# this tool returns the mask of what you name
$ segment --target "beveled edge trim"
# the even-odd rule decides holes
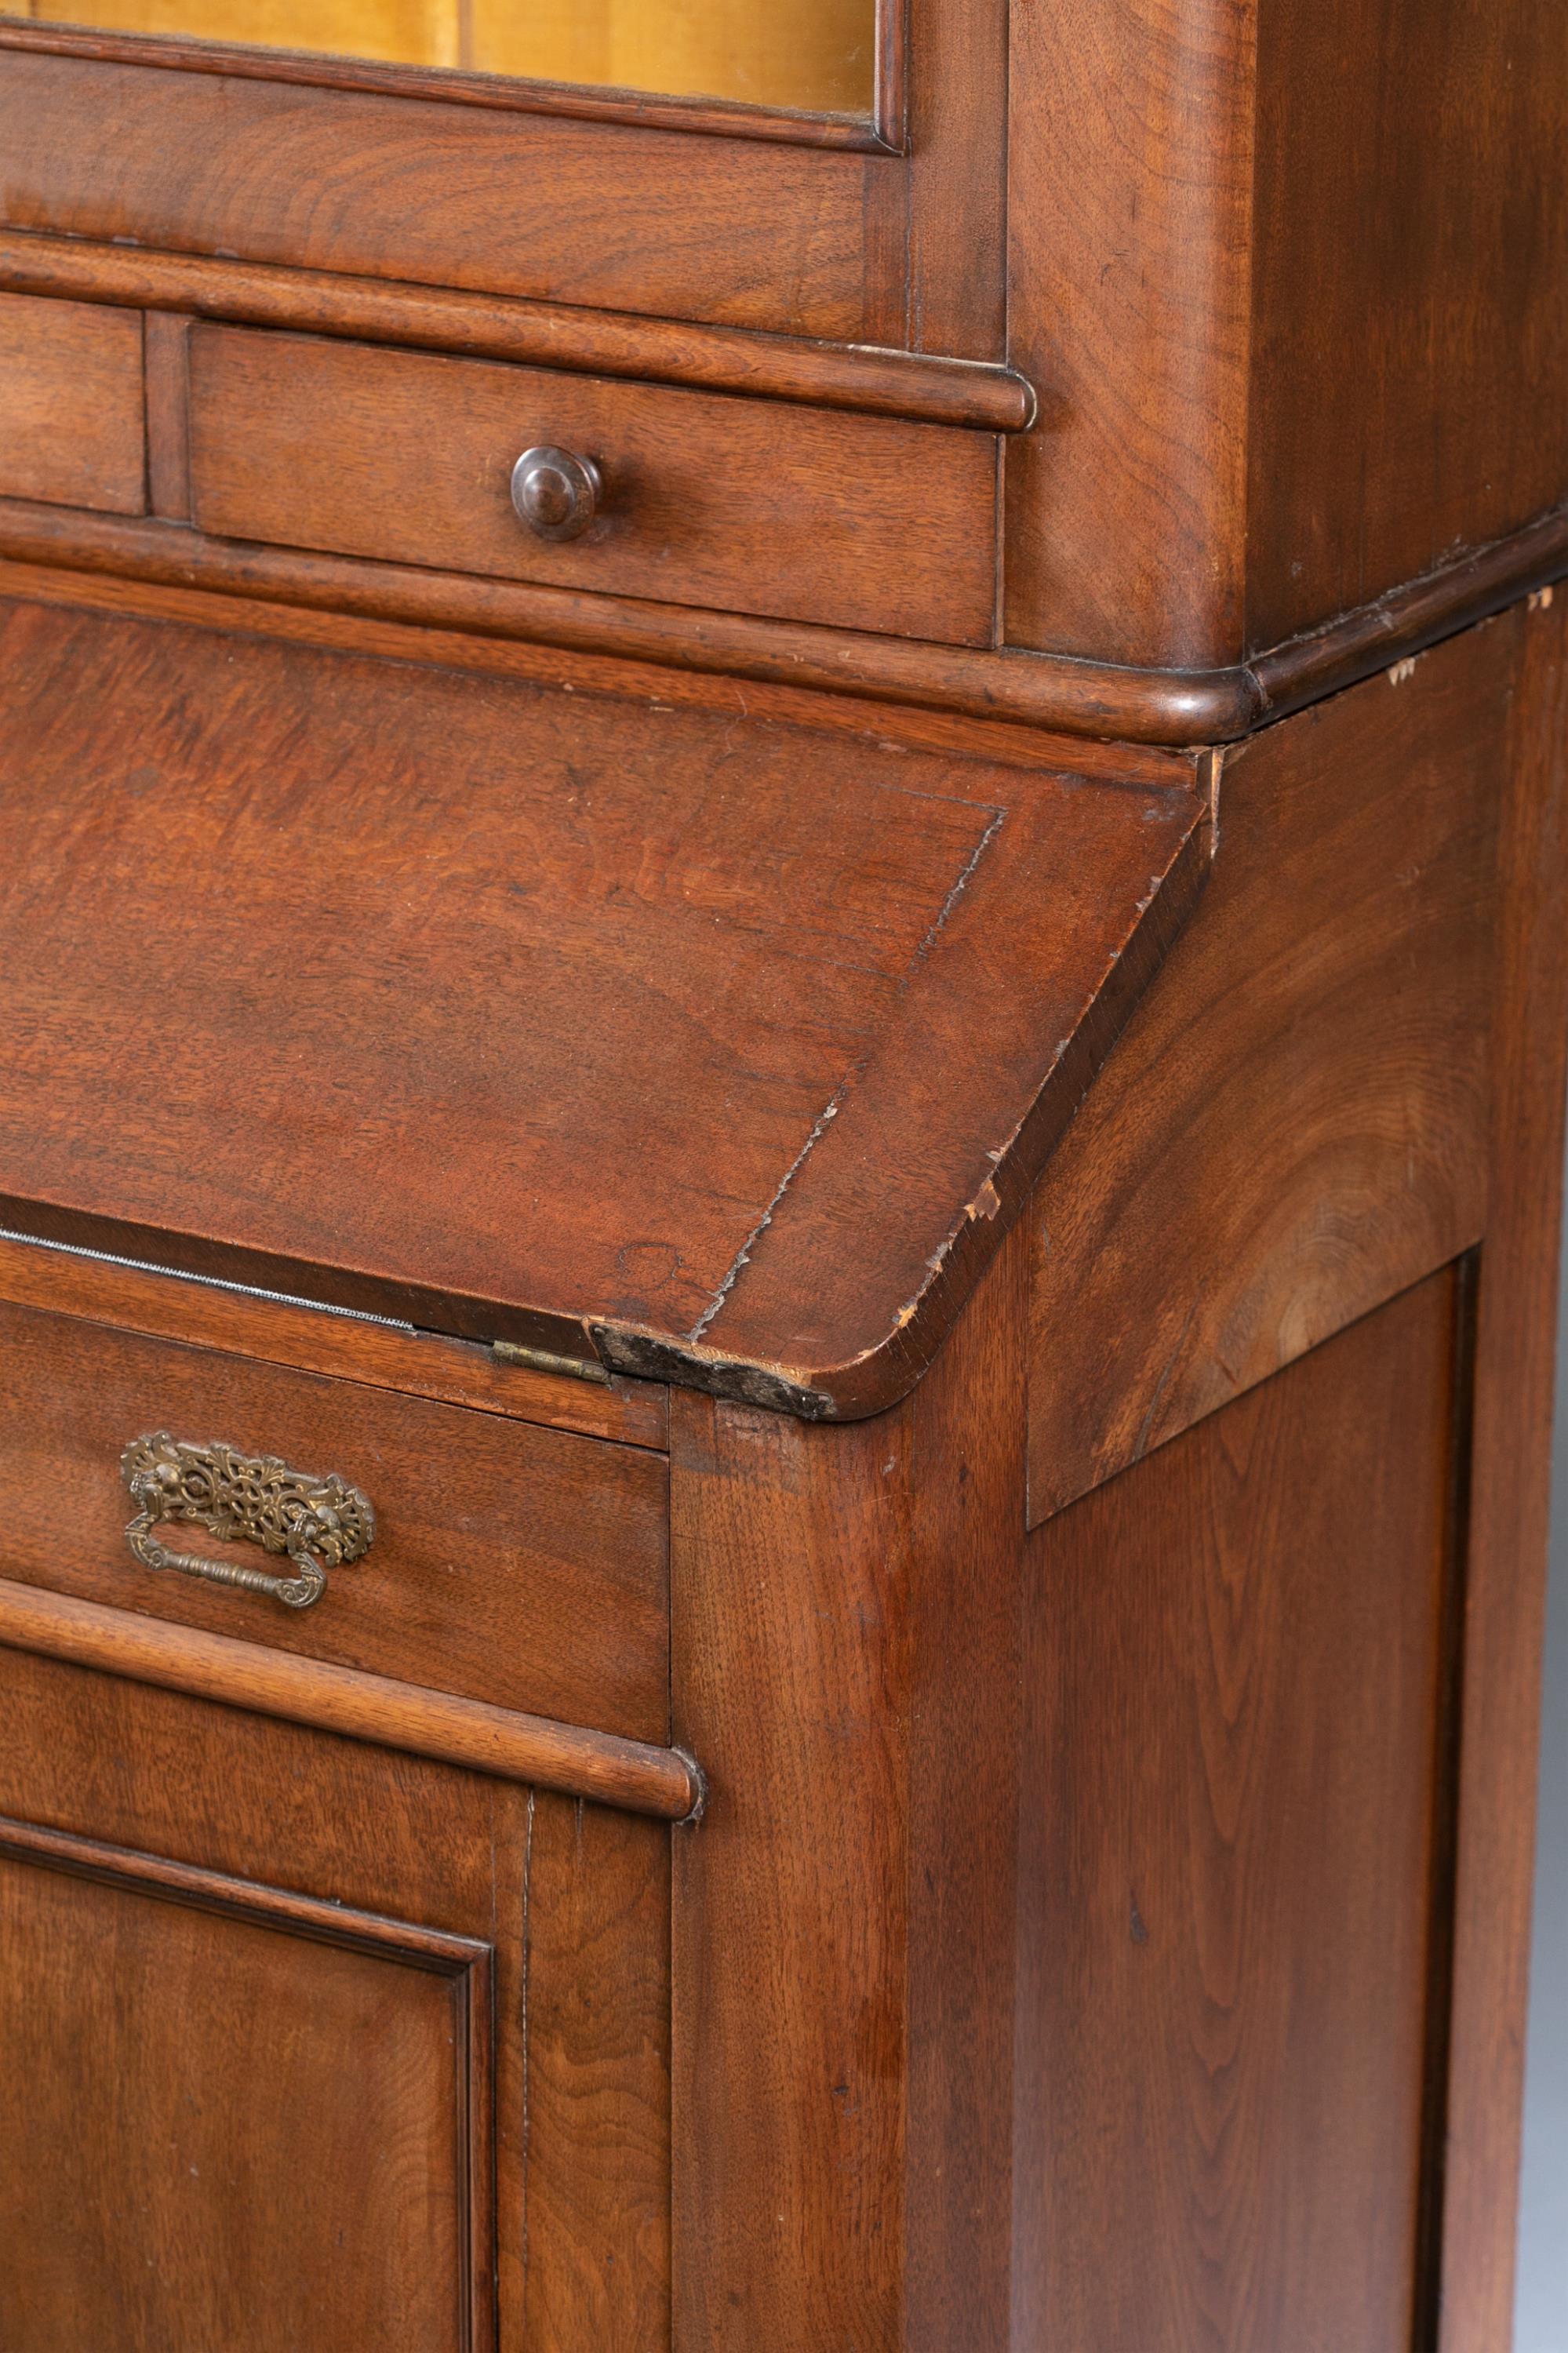
[[[108,1884],[129,1884],[156,1898],[229,1916],[254,1919],[289,1933],[379,1957],[391,1955],[396,1964],[457,1979],[476,1969],[487,1975],[495,1951],[490,1941],[308,1895],[269,1882],[222,1873],[149,1852],[62,1831],[12,1816],[0,1815],[0,1854]]]
[[[700,1768],[686,1753],[593,1731],[54,1593],[0,1579],[0,1643],[111,1673],[618,1809],[672,1821],[695,1821],[705,1795]]]
[[[184,312],[209,321],[377,341],[398,346],[853,410],[921,422],[1007,433],[1025,431],[1036,417],[1036,396],[1026,379],[1003,365],[871,345],[840,344],[510,296],[473,294],[404,282],[161,251],[0,228],[0,291]]]
[[[211,538],[184,526],[0,498],[0,555],[18,563],[111,574],[156,584],[639,660],[1033,725],[1071,735],[1188,750],[1231,742],[1470,626],[1568,573],[1568,506],[1558,509],[1325,627],[1231,668],[1200,671],[1128,668],[1025,649],[979,649],[744,615]]]
[[[671,132],[729,137],[899,157],[905,153],[901,44],[887,33],[899,0],[879,0],[874,104],[869,115],[772,107],[740,100],[655,93],[317,53],[166,35],[148,35],[26,20],[0,25],[0,47],[102,62],[479,106],[493,111],[551,115]]]
[[[455,2067],[450,2085],[457,2142],[458,2278],[463,2353],[492,2342],[475,2316],[482,2314],[494,2263],[493,2069],[495,1948],[494,1942],[307,1894],[266,1880],[253,1879],[10,1816],[0,1816],[0,1858],[154,1901],[352,1952],[445,1981],[451,2008]]]

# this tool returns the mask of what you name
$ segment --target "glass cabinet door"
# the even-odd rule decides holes
[[[0,14],[122,34],[183,36],[229,44],[385,61],[682,98],[716,98],[766,108],[867,116],[874,101],[877,0],[23,0]]]

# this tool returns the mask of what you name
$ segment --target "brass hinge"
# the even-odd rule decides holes
[[[503,1361],[520,1365],[527,1368],[608,1386],[612,1376],[598,1360],[583,1360],[507,1341],[496,1341],[492,1344],[492,1353]]]

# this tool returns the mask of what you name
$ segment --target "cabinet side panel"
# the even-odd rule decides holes
[[[1353,607],[1429,569],[1457,548],[1499,538],[1568,495],[1568,182],[1561,154],[1568,102],[1568,39],[1560,0],[1476,0],[1434,7],[1428,0],[1378,0],[1325,8],[1320,0],[1265,0],[1260,17],[1248,523],[1247,645],[1256,651]]]
[[[1190,2353],[1192,2347],[1392,2348],[1410,2343],[1417,2296],[1429,1990],[1442,1962],[1430,1894],[1445,1805],[1437,1760],[1455,1560],[1451,1480],[1463,1423],[1456,1276],[1446,1270],[1304,1358],[1035,1533],[1025,1614],[1015,2346],[1086,2353]]]
[[[1492,2353],[1510,2338],[1550,1481],[1568,996],[1568,597],[1561,591],[1519,617],[1520,649],[1512,699],[1501,862],[1502,945],[1494,1034],[1489,1228],[1480,1262],[1474,1461],[1467,1603],[1442,2303],[1441,2353]]]
[[[1486,1221],[1489,1027],[1496,945],[1496,841],[1518,616],[1455,638],[1393,678],[1383,676],[1266,732],[1226,765],[1219,791],[1214,865],[1206,892],[1039,1183],[1032,1213],[1036,1243],[1031,1444],[1031,1511],[1042,1519],[1472,1245]]]

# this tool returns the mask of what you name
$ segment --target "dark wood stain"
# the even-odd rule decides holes
[[[863,241],[866,187],[880,174],[902,181],[902,161],[537,115],[507,116],[460,106],[12,51],[0,56],[0,132],[7,224],[110,240],[123,236],[177,250],[629,310],[848,341],[868,340]],[[79,135],[85,108],[93,133]]]
[[[1031,2098],[1020,2108],[1021,2342],[1065,2342],[1086,2353],[1189,2353],[1192,2347],[1383,2347],[1411,2341],[1423,2121],[1434,1730],[1441,1691],[1441,1628],[1455,1539],[1446,1509],[1455,1421],[1452,1277],[1444,1272],[1325,1345],[1035,1533],[1025,1639],[1020,2010]]]
[[[1302,0],[1271,0],[1259,9],[1245,642],[1255,650],[1383,595],[1466,547],[1496,539],[1563,500],[1568,477],[1568,177],[1562,169],[1563,126],[1568,112],[1568,44],[1558,7],[1523,0],[1432,8],[1416,0],[1386,0],[1353,10],[1350,47],[1343,15]]]
[[[1568,1001],[1568,215],[1562,0],[882,0],[875,125],[266,58],[16,21],[0,31],[0,2215],[5,2353],[1499,2353],[1511,2306]],[[377,1542],[306,1615],[131,1561],[119,1449],[159,1423],[359,1480],[382,1513]],[[571,546],[529,542],[507,506],[505,468],[542,438],[604,467],[602,522]]]
[[[660,2117],[667,2112],[668,1946],[662,1929],[667,1831],[366,1746],[5,1651],[0,1661],[8,1736],[0,1757],[0,1873],[2,2184],[7,2211],[37,2219],[0,2243],[8,2353],[47,2353],[86,2334],[143,2353],[240,2339],[264,2348],[394,2341],[471,2353],[516,2342],[527,2313],[548,2309],[564,2345],[593,2327],[616,2353],[656,2353],[670,2287]],[[536,2249],[525,2223],[530,2211],[552,2218]]]
[[[1486,1227],[1489,1038],[1496,948],[1498,800],[1478,782],[1502,760],[1508,723],[1508,667],[1489,629],[1440,648],[1396,685],[1384,681],[1269,731],[1226,762],[1219,782],[1214,871],[1205,897],[1042,1181],[1032,1206],[1037,1257],[1031,1419],[1031,1514],[1044,1517],[1476,1241]]]

